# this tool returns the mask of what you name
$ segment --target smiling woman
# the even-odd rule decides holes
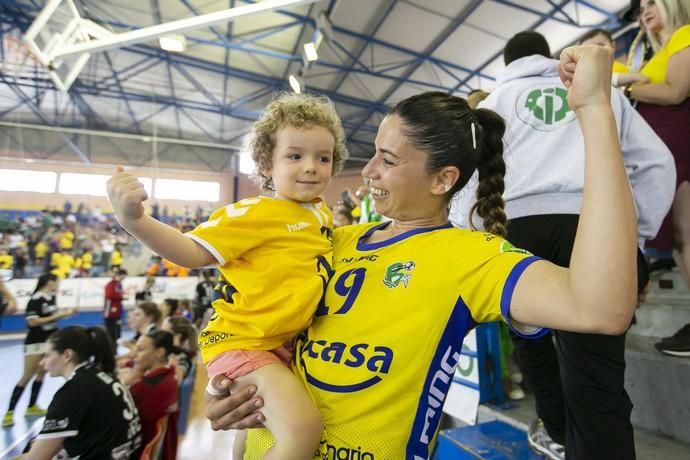
[[[568,103],[576,113],[586,140],[587,183],[577,241],[570,269],[560,268],[515,248],[502,239],[505,220],[501,196],[505,166],[502,160],[504,123],[493,111],[469,109],[466,100],[443,93],[423,93],[400,102],[382,122],[376,140],[376,152],[362,173],[371,183],[377,209],[393,221],[338,228],[334,233],[333,267],[325,296],[310,327],[296,340],[294,370],[316,403],[324,420],[324,433],[315,458],[351,458],[430,459],[441,418],[441,406],[450,385],[465,334],[481,322],[503,319],[522,336],[537,337],[546,331],[539,326],[617,334],[628,325],[635,302],[635,213],[619,148],[610,102],[611,51],[589,47],[567,49],[562,56],[562,78],[568,88]],[[230,396],[224,393],[230,383],[219,378],[212,382],[218,396],[208,398],[207,412],[215,428],[257,427],[264,418],[255,412],[257,399],[235,382]],[[463,188],[476,169],[479,177],[477,213],[490,233],[457,229],[448,222],[448,203],[455,192]],[[260,459],[273,442],[266,430],[249,430],[244,459]],[[551,307],[555,301],[566,307],[556,313]],[[611,263],[619,270],[614,279]]]

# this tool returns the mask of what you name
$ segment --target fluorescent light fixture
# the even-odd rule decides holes
[[[162,49],[166,51],[182,53],[186,50],[186,39],[184,35],[180,34],[172,34],[159,37],[159,44]]]
[[[302,92],[302,86],[299,78],[293,74],[290,74],[288,81],[291,88],[294,92],[298,94]]]
[[[316,47],[316,44],[313,42],[308,42],[303,45],[305,55],[308,61],[312,62],[318,60],[318,55]]]

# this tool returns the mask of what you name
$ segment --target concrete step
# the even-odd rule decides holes
[[[662,300],[660,299],[649,300],[644,303],[636,310],[635,314],[637,321],[631,328],[629,332],[637,335],[651,337],[668,337],[672,335],[684,325],[690,323],[690,296],[687,301]]]
[[[634,405],[632,421],[635,426],[668,436],[685,443],[690,443],[690,358],[681,358],[664,355],[656,350],[653,345],[659,338],[628,333],[626,347],[626,388]],[[687,454],[690,459],[690,449]]]

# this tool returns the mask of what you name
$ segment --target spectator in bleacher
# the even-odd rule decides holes
[[[57,329],[57,321],[75,314],[73,309],[59,309],[56,302],[56,295],[59,282],[58,277],[52,274],[43,274],[39,278],[35,289],[27,305],[25,314],[28,331],[24,343],[24,368],[23,373],[13,390],[9,403],[8,410],[3,419],[3,427],[13,426],[14,422],[14,411],[19,400],[29,382],[34,379],[31,389],[31,393],[27,409],[25,413],[26,416],[41,416],[47,412],[36,404],[46,370],[40,367],[40,362],[46,350],[46,343],[49,338]]]
[[[43,265],[44,261],[49,249],[48,245],[44,239],[39,239],[34,248],[35,260],[35,264],[39,266]]]
[[[143,302],[152,302],[153,296],[152,289],[156,281],[156,277],[150,275],[145,278],[145,283],[142,290],[136,292],[135,296],[135,300],[137,305]]]
[[[17,309],[17,305],[15,297],[9,291],[5,285],[3,280],[0,278],[0,315],[10,315],[16,313]]]
[[[101,251],[101,262],[102,266],[105,271],[110,271],[111,267],[111,255],[115,249],[115,241],[113,236],[109,234],[106,234],[100,239],[99,243]]]
[[[67,228],[61,233],[59,237],[59,241],[60,249],[63,250],[68,251],[72,249],[75,237],[73,232]]]
[[[14,258],[9,252],[7,246],[0,246],[0,269],[5,270],[11,270],[13,266],[14,262]]]
[[[84,248],[78,257],[75,261],[75,268],[78,269],[80,277],[86,277],[90,276],[93,268],[93,256],[88,248]]]
[[[506,172],[504,198],[506,206],[508,240],[516,246],[563,267],[570,265],[584,192],[584,137],[567,102],[567,93],[558,75],[558,61],[550,59],[549,44],[538,32],[521,32],[509,40],[504,49],[505,72],[497,78],[495,89],[478,107],[494,110],[506,120],[505,151]],[[556,347],[551,335],[532,340],[512,336],[523,372],[535,395],[538,419],[530,426],[528,437],[531,447],[550,458],[588,459],[635,458],[633,431],[630,419],[632,405],[624,388],[625,352],[625,333],[618,336],[559,331],[553,331]],[[671,156],[664,144],[633,108],[620,91],[611,92],[611,104],[616,119],[623,160],[627,170],[637,210],[638,236],[640,242],[655,235],[671,202],[675,175]],[[467,217],[474,201],[472,192],[476,186],[454,198],[452,217],[461,226],[471,226]],[[553,309],[564,309],[564,305],[554,305]]]
[[[213,292],[215,284],[214,279],[214,273],[213,269],[205,269],[201,271],[202,279],[196,286],[195,290],[196,292],[196,302],[194,314],[194,322],[198,328],[201,323],[207,311],[212,311],[212,306]]]
[[[115,271],[116,270],[120,268],[122,264],[122,254],[120,246],[117,244],[115,244],[114,248],[111,254],[111,270]]]
[[[117,341],[120,337],[120,323],[123,309],[122,302],[125,298],[122,283],[128,273],[122,269],[118,269],[113,274],[111,281],[106,284],[104,296],[104,319],[105,327],[113,343],[117,343]]]
[[[179,351],[173,344],[173,335],[166,331],[156,330],[140,337],[137,341],[134,359],[135,368],[143,375],[129,387],[140,416],[142,432],[142,445],[145,446],[153,440],[158,426],[165,428],[163,446],[160,459],[165,460],[175,460],[177,448],[177,422],[176,417],[170,417],[178,410],[178,385],[175,379],[175,369],[169,365],[169,359],[172,354]]]
[[[637,109],[671,150],[677,168],[676,193],[671,212],[667,216],[658,236],[648,243],[649,247],[666,253],[670,252],[686,283],[690,288],[690,95],[690,7],[687,0],[642,0],[640,4],[640,20],[654,51],[654,56],[641,68],[641,74],[649,78],[650,83],[630,85],[626,91],[627,95],[638,102]],[[663,339],[655,345],[661,352],[690,357],[690,323],[673,335]]]
[[[26,278],[26,271],[29,261],[26,251],[24,247],[18,247],[15,251],[14,255],[14,259],[13,274],[14,278]]]
[[[134,339],[135,343],[139,337],[157,329],[158,325],[161,323],[162,317],[161,309],[153,302],[148,301],[140,303],[133,309],[129,312],[128,319],[128,323],[130,327],[135,333]]]
[[[176,316],[185,318],[192,322],[193,319],[193,315],[192,311],[190,307],[190,303],[189,299],[183,298],[185,299],[179,299],[178,304],[177,314]]]
[[[100,327],[84,328],[77,325],[58,331],[50,337],[42,364],[44,369],[53,377],[60,376],[66,379],[65,384],[58,390],[49,406],[43,428],[32,444],[26,459],[47,460],[55,458],[110,459],[133,460],[138,459],[141,446],[141,433],[139,416],[128,389],[113,376],[114,366],[112,351],[113,345]]]

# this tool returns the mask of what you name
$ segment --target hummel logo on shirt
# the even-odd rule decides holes
[[[287,224],[288,230],[289,232],[293,232],[301,230],[311,225],[311,224],[304,222],[297,222],[299,223],[291,224]]]

